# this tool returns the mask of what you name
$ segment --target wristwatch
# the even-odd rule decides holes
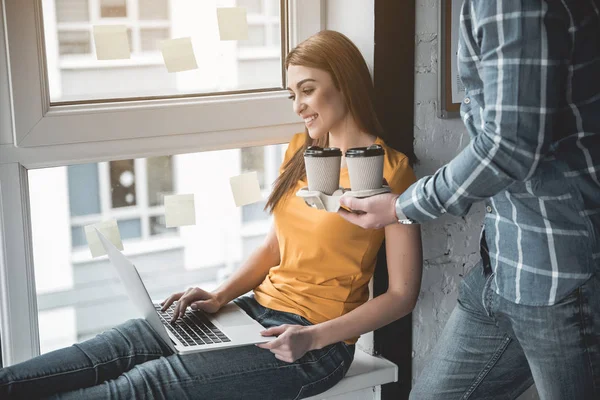
[[[398,196],[395,203],[395,207],[396,217],[398,221],[399,224],[406,224],[404,225],[411,224],[416,224],[418,223],[414,220],[406,216],[401,210],[399,206],[400,201],[400,196]]]

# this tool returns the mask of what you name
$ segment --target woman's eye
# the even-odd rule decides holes
[[[302,91],[304,92],[303,93],[307,95],[309,95],[315,90],[313,89],[306,89]]]
[[[294,95],[290,95],[289,94],[288,99],[294,100],[295,98],[295,96]]]

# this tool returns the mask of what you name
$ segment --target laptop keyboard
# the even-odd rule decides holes
[[[187,346],[191,346],[230,342],[231,340],[210,321],[202,312],[198,311],[187,310],[185,315],[181,318],[179,318],[173,323],[170,322],[172,318],[175,305],[174,303],[165,311],[161,311],[161,306],[155,303],[155,308],[163,323],[168,330],[178,338],[182,345]]]

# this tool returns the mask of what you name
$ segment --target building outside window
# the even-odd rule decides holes
[[[50,83],[50,94],[53,101],[62,102],[130,97],[137,97],[252,89],[281,86],[281,45],[280,0],[204,0],[200,1],[174,0],[47,0],[44,17],[48,71]],[[93,29],[94,25],[126,25],[132,59],[99,62],[95,59]],[[160,42],[166,39],[191,36],[199,69],[181,74],[167,74],[160,50]],[[216,7],[242,6],[247,9],[248,39],[234,42],[219,42],[216,26]]]

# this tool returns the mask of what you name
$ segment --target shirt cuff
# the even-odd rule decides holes
[[[401,220],[406,219],[406,215],[402,212],[402,210],[400,207],[400,200],[401,196],[398,196],[395,202],[395,208],[396,218],[397,220]]]

